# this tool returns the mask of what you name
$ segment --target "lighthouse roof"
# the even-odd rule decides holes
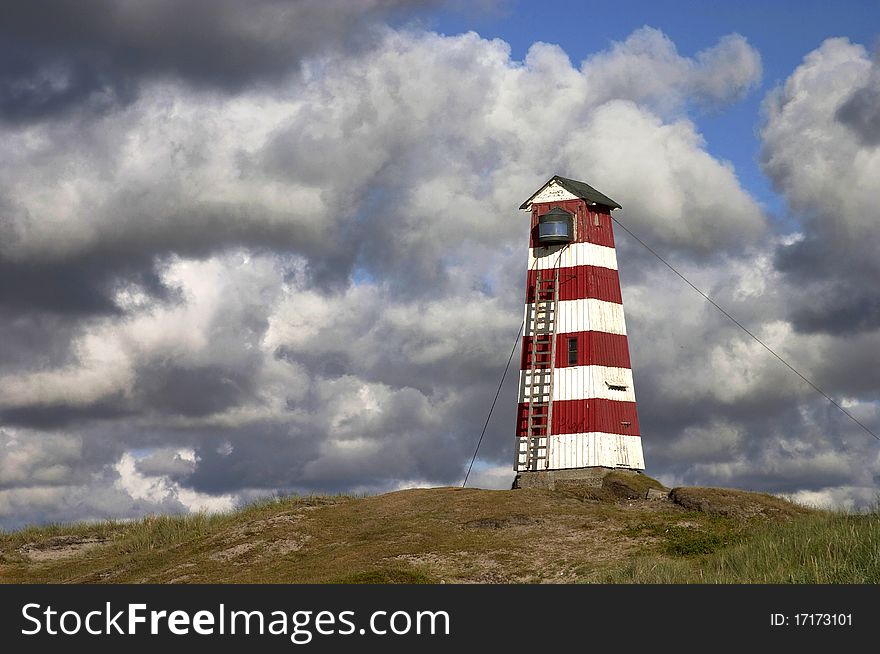
[[[519,207],[523,210],[527,210],[533,202],[537,202],[580,198],[594,204],[607,206],[613,209],[622,207],[618,203],[584,182],[555,175]]]

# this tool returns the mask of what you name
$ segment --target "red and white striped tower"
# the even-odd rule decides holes
[[[644,469],[644,464],[610,212],[621,205],[584,183],[555,175],[519,208],[531,212],[531,230],[517,419],[516,472],[562,470],[596,467]]]

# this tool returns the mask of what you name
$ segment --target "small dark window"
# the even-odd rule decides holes
[[[568,365],[571,366],[577,365],[578,358],[577,347],[577,338],[569,338],[567,347],[568,357]]]

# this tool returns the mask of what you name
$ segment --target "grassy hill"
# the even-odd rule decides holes
[[[0,534],[0,582],[161,583],[235,582],[412,583],[770,582],[825,583],[880,582],[880,513],[854,514],[813,511],[768,495],[714,488],[677,488],[668,493],[651,477],[610,473],[599,488],[571,487],[555,491],[531,489],[506,491],[448,488],[416,489],[363,498],[347,496],[290,497],[270,500],[224,515],[157,516],[138,521],[50,526]],[[662,488],[661,499],[645,499],[647,488]]]

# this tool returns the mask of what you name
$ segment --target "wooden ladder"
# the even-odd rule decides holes
[[[527,427],[526,436],[520,444],[520,452],[525,451],[525,470],[536,470],[549,468],[549,439],[552,425],[553,385],[556,351],[557,319],[559,288],[559,269],[555,267],[549,270],[537,270],[532,313],[527,334],[532,336],[529,364],[524,381],[524,401],[528,401]]]

